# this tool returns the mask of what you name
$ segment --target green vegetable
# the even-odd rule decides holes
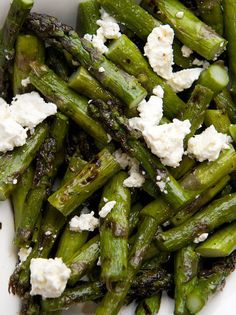
[[[233,101],[229,91],[226,89],[225,89],[213,99],[215,103],[217,108],[228,114],[229,118],[232,123],[236,123],[236,107]]]
[[[70,68],[68,64],[64,55],[59,51],[58,50],[51,47],[48,47],[46,51],[46,64],[62,79],[67,82],[69,80],[70,72]],[[39,61],[39,63],[43,63],[43,61]]]
[[[224,113],[220,110],[211,109],[207,110],[206,110],[204,122],[207,127],[214,125],[215,128],[218,132],[223,133],[229,133],[229,128],[231,124],[230,120],[227,114],[228,113]]]
[[[96,32],[99,26],[97,24],[97,20],[99,20],[101,16],[99,10],[99,6],[97,2],[97,0],[86,0],[84,1],[79,3],[78,8],[77,21],[77,25],[76,29],[81,37],[82,37],[86,34],[96,34]]]
[[[147,298],[141,301],[138,305],[135,312],[135,315],[156,315],[158,312],[160,308],[161,300],[161,295],[159,294],[160,295],[153,296],[149,298]]]

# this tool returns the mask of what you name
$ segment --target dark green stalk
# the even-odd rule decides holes
[[[46,64],[63,80],[67,82],[69,80],[70,72],[71,72],[65,57],[64,56],[61,52],[51,47],[48,47],[46,51]],[[43,61],[40,62],[43,63]]]
[[[99,10],[99,6],[97,2],[97,0],[85,0],[87,1],[80,2],[78,7],[77,22],[77,27],[76,29],[81,37],[82,37],[86,34],[96,34],[96,32],[99,26],[98,26],[96,22],[100,19],[101,16]]]
[[[164,91],[164,96],[163,100],[164,108],[164,115],[170,119],[174,118],[177,114],[185,109],[185,105],[181,99],[177,96],[165,81],[158,76],[151,68],[147,61],[142,54],[138,48],[126,35],[122,35],[119,39],[113,41],[109,47],[109,49],[106,55],[111,61],[118,65],[130,74],[135,76],[146,90],[151,95],[153,90],[157,85],[161,85]]]
[[[178,180],[188,173],[188,172],[192,170],[196,164],[196,161],[193,159],[192,159],[185,155],[180,163],[180,165],[176,168],[171,168],[170,171],[173,177]]]
[[[34,0],[13,0],[11,4],[9,11],[1,30],[0,35],[0,96],[5,98],[7,94],[6,85],[6,81],[9,77],[8,70],[14,57],[14,48],[15,42],[23,24],[26,18],[34,3]]]
[[[205,241],[204,243],[197,247],[196,251],[202,256],[207,257],[225,257],[231,254],[236,248],[236,223],[234,222],[229,225],[223,228],[216,232]]]
[[[160,19],[163,23],[170,24],[174,28],[176,37],[184,44],[208,60],[213,60],[219,56],[223,52],[225,47],[226,47],[227,41],[225,40],[206,24],[200,20],[195,16],[193,12],[183,5],[180,1],[176,0],[143,0],[141,5],[156,17]],[[178,12],[183,12],[184,14],[182,18],[178,18]],[[110,0],[104,0],[101,2],[108,1]]]
[[[225,223],[230,222],[236,219],[236,194],[232,194],[214,201],[207,207],[196,214],[191,218],[186,221],[179,226],[171,229],[165,232],[161,232],[157,237],[158,246],[164,250],[170,251],[174,251],[179,249],[187,245],[193,241],[197,237],[203,233],[210,232]]]
[[[96,156],[94,160],[87,164],[78,175],[64,185],[62,187],[49,197],[48,201],[52,205],[66,216],[69,214],[89,197],[98,189],[102,187],[111,177],[119,171],[120,167],[117,162],[108,150],[104,149]]]
[[[84,39],[80,39],[77,33],[75,32],[69,27],[60,23],[54,18],[46,15],[42,15],[34,13],[29,16],[27,23],[28,28],[36,32],[38,36],[42,38],[61,49],[63,48],[72,54],[73,58],[88,70],[95,78],[99,80],[101,84],[117,97],[121,99],[127,106],[127,112],[130,114],[135,114],[137,105],[146,97],[147,93],[138,82],[137,79],[118,68],[115,64],[107,60],[105,56],[95,49],[93,47],[91,43]],[[103,67],[105,71],[98,71]]]
[[[30,77],[31,82],[45,97],[53,102],[57,105],[61,112],[72,119],[87,132],[93,137],[99,141],[105,144],[109,142],[108,136],[100,125],[90,117],[87,112],[88,100],[69,89],[65,82],[60,78],[51,70],[45,65],[35,63],[31,64],[32,71]]]
[[[211,109],[210,110],[206,110],[206,112],[204,122],[207,127],[214,125],[215,128],[218,132],[223,133],[229,133],[229,128],[231,124],[230,120],[227,114],[227,113],[222,112],[221,110]]]
[[[43,43],[35,36],[31,35],[19,35],[16,42],[16,46],[15,50],[16,50],[14,62],[13,79],[13,95],[26,93],[32,91],[33,88],[31,84],[22,84],[22,80],[27,80],[31,71],[30,63],[36,61],[42,63],[44,62],[45,52]]]
[[[135,311],[135,315],[156,315],[158,312],[160,308],[161,300],[161,294],[159,294],[148,298],[146,298],[139,303]]]
[[[131,199],[130,190],[122,185],[124,181],[128,176],[125,172],[120,172],[109,181],[104,188],[100,205],[100,209],[107,203],[103,200],[115,201],[116,203],[108,215],[101,221],[100,230],[101,263],[101,279],[106,283],[108,290],[111,290],[115,282],[123,281],[126,277],[127,273],[128,247],[129,223],[129,218]]]
[[[130,236],[136,227],[140,219],[139,214],[140,216],[140,212],[143,207],[141,203],[135,203],[131,208],[129,218],[129,234]]]
[[[232,123],[236,123],[236,106],[233,101],[229,91],[226,89],[225,89],[213,99],[216,105],[217,109],[219,109],[228,114],[229,118]]]
[[[25,145],[21,147],[14,149],[12,152],[8,152],[0,156],[0,200],[6,200],[10,195],[15,188],[16,187],[13,182],[15,178],[18,181],[23,173],[24,173],[31,163],[44,140],[47,134],[48,128],[48,124],[43,123],[36,127],[34,134],[30,136],[27,140]]]
[[[229,132],[235,144],[236,142],[236,124],[232,124],[234,125],[230,125],[229,130]]]

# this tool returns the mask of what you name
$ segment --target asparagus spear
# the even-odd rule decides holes
[[[68,120],[65,116],[61,114],[57,114],[54,122],[51,128],[49,137],[45,140],[40,149],[36,159],[36,168],[33,181],[33,185],[26,198],[26,201],[24,205],[24,209],[16,235],[15,241],[18,246],[22,246],[30,241],[37,218],[41,210],[43,203],[47,197],[50,192],[52,183],[57,171],[59,156],[64,145],[65,139],[68,129]]]
[[[97,2],[97,0],[85,0],[87,1],[80,2],[78,7],[77,22],[77,27],[76,29],[81,37],[82,37],[86,34],[96,34],[96,32],[99,26],[97,24],[97,20],[101,19],[100,18],[99,6]]]
[[[15,149],[11,152],[7,152],[0,157],[0,174],[1,172],[0,181],[0,200],[6,200],[14,189],[15,187],[14,182],[13,184],[14,179],[19,180],[21,175],[22,175],[31,163],[35,156],[38,150],[45,138],[47,133],[48,127],[46,123],[43,123],[36,127],[34,134],[30,136],[27,140],[25,145],[21,147]]]
[[[104,185],[111,177],[119,171],[120,166],[106,148],[98,154],[96,158],[86,165],[78,175],[63,186],[53,194],[49,197],[48,201],[52,205],[66,216],[72,212],[76,208],[90,196],[98,189]]]
[[[69,80],[70,72],[70,68],[66,60],[65,56],[61,54],[61,52],[51,47],[48,47],[46,51],[46,64],[62,79],[67,82]],[[39,60],[39,63],[44,63],[42,59],[41,62]]]
[[[14,61],[13,80],[13,91],[14,95],[26,93],[32,91],[32,85],[25,83],[21,80],[28,80],[29,76],[31,70],[30,63],[36,61],[43,63],[44,61],[44,55],[45,53],[43,44],[36,36],[30,35],[19,35],[16,42],[16,52]]]
[[[32,84],[47,98],[53,101],[58,107],[60,111],[72,119],[92,136],[99,141],[105,144],[109,142],[108,136],[100,125],[90,117],[87,113],[87,109],[88,103],[87,99],[77,94],[68,88],[65,82],[61,79],[51,70],[45,65],[34,63],[31,65],[32,71],[30,75],[30,79]]]
[[[191,292],[195,285],[197,281],[198,264],[199,260],[199,256],[194,250],[194,246],[190,245],[176,252],[175,257],[174,268],[175,268],[174,272],[175,290],[175,306],[174,315],[186,315],[189,313],[186,309],[186,298],[189,292]]]
[[[77,71],[71,75],[70,80],[69,78],[68,86],[74,90],[87,97],[94,100],[99,99],[106,101],[113,100],[119,105],[120,101],[108,91],[105,89],[103,87],[96,79],[91,76],[87,70],[83,67],[79,67]]]
[[[21,217],[23,213],[25,200],[28,193],[32,186],[33,179],[33,175],[34,173],[32,165],[30,165],[22,176],[21,179],[17,185],[15,190],[11,197],[12,203],[13,203],[14,213],[15,230],[17,230],[19,226]]]
[[[217,108],[228,114],[229,118],[232,123],[236,123],[236,107],[231,97],[230,92],[226,89],[225,89],[213,99]]]
[[[219,132],[224,133],[229,133],[229,128],[231,124],[230,120],[227,114],[228,113],[224,113],[220,110],[211,109],[207,110],[206,110],[204,122],[207,127],[214,125],[215,129]]]
[[[164,115],[171,119],[175,117],[180,112],[184,110],[185,106],[183,102],[173,91],[165,81],[158,76],[151,68],[147,61],[142,54],[138,48],[126,35],[122,35],[119,39],[115,40],[110,44],[108,52],[106,54],[107,58],[113,62],[118,65],[130,74],[135,76],[146,90],[151,94],[155,86],[161,85],[164,90],[164,96],[163,100],[164,106]]]
[[[178,180],[183,177],[187,173],[193,169],[196,163],[196,161],[185,155],[180,163],[180,165],[176,168],[172,168],[170,171],[174,178]]]
[[[128,245],[129,225],[129,217],[131,198],[130,190],[122,185],[127,176],[126,172],[120,172],[109,181],[104,188],[100,205],[100,208],[105,205],[104,198],[107,200],[116,202],[110,213],[105,217],[101,224],[100,229],[101,262],[101,278],[106,284],[109,291],[115,282],[122,281],[124,280],[127,274]]]
[[[146,298],[139,303],[135,311],[135,315],[156,315],[158,312],[160,308],[161,298],[161,294],[148,298]]]
[[[156,17],[160,19],[163,23],[170,24],[174,28],[177,38],[184,44],[208,60],[213,60],[219,56],[223,52],[225,47],[226,47],[227,41],[220,36],[212,29],[208,27],[205,23],[200,20],[187,8],[178,0],[143,0],[141,5]],[[183,17],[179,18],[178,15],[179,12],[183,12]],[[101,3],[106,1],[109,2],[109,0],[102,0]]]
[[[236,17],[236,4],[234,0],[223,0],[222,3],[223,7],[224,25],[224,30],[226,38],[228,41],[227,51],[228,57],[229,66],[229,70],[231,77],[231,89],[232,95],[234,100],[236,100],[235,96],[236,94],[236,71],[235,54],[236,44],[235,39],[236,33],[236,29],[235,24],[231,22],[234,21]]]
[[[14,45],[21,28],[28,14],[34,3],[34,0],[14,0],[12,2],[5,21],[0,33],[0,96],[4,98],[6,97],[6,81],[5,81],[8,76],[7,70],[10,65],[14,57]]]
[[[28,28],[34,31],[39,37],[44,39],[59,48],[64,48],[83,66],[97,79],[101,82],[101,84],[127,105],[127,112],[130,114],[134,114],[137,106],[147,95],[146,91],[142,88],[137,79],[129,75],[125,72],[119,69],[119,68],[109,61],[101,53],[94,49],[91,43],[84,39],[81,40],[77,34],[69,27],[60,23],[54,18],[46,15],[42,15],[34,13],[30,15],[27,21]],[[101,67],[106,71],[100,72]]]
[[[229,128],[229,131],[232,138],[235,143],[236,141],[236,124],[231,124]]]
[[[143,207],[141,203],[138,203],[134,204],[131,208],[129,218],[129,234],[130,236],[136,227],[139,221],[139,218],[140,212]]]
[[[195,314],[199,312],[205,305],[209,297],[214,293],[221,290],[224,286],[226,277],[232,272],[234,272],[236,259],[235,258],[235,252],[228,257],[220,260],[215,263],[211,270],[203,272],[199,278],[197,284],[193,290],[187,297],[186,304],[191,314]]]
[[[236,223],[234,222],[216,232],[209,238],[203,243],[199,246],[198,246],[196,250],[201,256],[208,257],[224,257],[230,255],[236,248]]]
[[[223,31],[224,27],[223,22],[223,14],[221,4],[221,0],[197,0],[197,6],[200,17],[204,22],[215,30],[219,35],[223,35]]]
[[[203,233],[210,232],[221,225],[225,223],[230,222],[236,219],[235,207],[236,199],[236,194],[232,194],[214,201],[207,207],[196,214],[191,218],[183,223],[179,226],[171,229],[165,232],[160,233],[157,237],[158,246],[164,250],[173,251],[181,248],[187,245],[192,241],[198,236]]]
[[[230,179],[230,176],[227,175],[221,179],[212,187],[207,190],[202,194],[198,196],[189,204],[178,212],[171,220],[172,224],[177,225],[179,225],[186,221],[204,206],[206,205],[226,186]]]

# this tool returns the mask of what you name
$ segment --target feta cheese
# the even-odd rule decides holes
[[[221,133],[217,132],[217,131],[213,125],[212,125],[206,129],[200,134],[193,137],[189,139],[188,144],[187,152],[194,157],[200,162],[202,162],[206,160],[211,161],[217,160],[219,156],[221,151],[225,149],[229,149],[230,147],[229,145],[232,141],[231,137],[226,134]]]
[[[185,45],[183,45],[181,49],[181,50],[183,57],[187,58],[191,57],[190,56],[193,52],[190,48]]]
[[[61,258],[49,259],[38,258],[34,259],[31,259],[30,267],[31,277],[30,275],[31,290],[30,295],[40,295],[44,298],[55,298],[60,297],[65,289],[66,285],[71,273],[71,271],[63,262]]]
[[[194,68],[190,69],[185,69],[172,74],[172,76],[167,82],[176,93],[181,92],[185,89],[187,89],[191,87],[194,81],[196,81],[199,77],[201,73],[204,70],[201,68]]]
[[[131,162],[132,158],[127,154],[121,151],[123,150],[120,149],[118,150],[116,150],[113,154],[114,157],[119,164],[120,166],[123,170],[126,169]]]
[[[16,185],[18,181],[16,178],[15,179],[14,178],[12,182],[14,186],[15,185]]]
[[[159,175],[156,178],[157,182],[156,180],[156,183],[159,188],[161,192],[167,193],[167,190],[165,189],[166,187],[166,183],[167,183],[170,181],[169,177],[165,178],[167,177],[163,177]]]
[[[184,12],[182,11],[180,11],[176,13],[176,17],[179,19],[182,19],[184,16]]]
[[[102,33],[106,40],[107,39],[117,39],[121,36],[120,29],[119,25],[115,22],[116,23],[109,21],[98,20],[97,23],[97,25],[99,25],[101,29]]]
[[[30,83],[30,78],[28,77],[26,78],[21,80],[21,84],[23,87],[27,87]]]
[[[174,32],[172,28],[168,25],[161,25],[161,26],[154,28],[147,38],[147,42],[144,48],[145,55],[148,59],[151,66],[156,73],[164,79],[169,80],[172,76],[172,65],[174,64],[173,55],[173,51],[172,46],[174,38]]]
[[[194,239],[193,243],[199,244],[197,243],[203,242],[207,239],[209,234],[208,233],[204,233],[200,235]]]
[[[10,111],[12,116],[15,120],[19,124],[24,127],[27,127],[31,129],[36,126],[49,116],[54,115],[57,111],[57,106],[52,103],[46,103],[42,97],[36,92],[32,92],[30,93],[26,93],[21,95],[17,95],[13,100],[10,107]]]
[[[164,96],[164,91],[162,87],[160,86],[162,85],[156,85],[158,86],[154,87],[153,92],[153,94],[159,97],[159,98],[163,98]]]
[[[192,63],[192,65],[195,65],[201,67],[202,65],[203,69],[207,69],[210,65],[210,63],[208,61],[204,60],[200,60],[196,58],[195,58]]]
[[[24,247],[20,248],[20,249],[18,253],[18,255],[20,262],[21,263],[27,260],[28,257],[32,251],[32,247],[27,247],[29,248]]]
[[[173,123],[164,124],[159,126],[151,126],[145,129],[143,133],[144,139],[148,146],[151,150],[151,152],[160,158],[162,163],[165,165],[173,167],[177,167],[182,159],[183,153],[184,155],[184,150],[183,141],[186,135],[190,133],[190,129],[191,125],[189,120],[181,121],[177,119],[173,119]]]
[[[101,266],[101,257],[99,257],[97,262],[97,266]]]
[[[98,219],[94,217],[94,213],[93,211],[87,214],[82,214],[79,216],[74,216],[69,223],[71,232],[72,231],[78,232],[85,231],[93,231],[97,228],[99,224],[99,220]]]
[[[116,205],[116,201],[108,201],[101,209],[99,212],[99,216],[103,218],[105,218],[110,212],[114,207]]]
[[[48,230],[48,231],[45,232],[45,236],[49,236],[52,235],[52,232]]]
[[[100,67],[99,70],[100,73],[106,72],[105,71],[104,67]]]
[[[104,43],[106,42],[106,40],[101,31],[98,30],[96,35],[85,34],[84,37],[87,40],[91,42],[94,48],[95,48],[103,54],[107,52],[108,50],[108,49]]]

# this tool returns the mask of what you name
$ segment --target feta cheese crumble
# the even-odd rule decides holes
[[[99,223],[99,219],[98,219],[94,217],[94,213],[93,211],[87,214],[82,214],[79,216],[74,216],[69,223],[70,227],[70,230],[75,232],[88,231],[93,231],[98,227]]]
[[[184,16],[184,12],[182,11],[180,11],[176,13],[176,17],[179,19],[182,19]]]
[[[174,32],[172,28],[168,25],[163,25],[154,28],[147,38],[147,42],[144,48],[145,55],[148,59],[151,66],[156,73],[163,78],[167,80],[172,77],[172,65],[174,65],[172,44],[174,39]]]
[[[207,69],[210,65],[210,63],[208,61],[204,60],[200,60],[196,58],[195,58],[192,63],[192,65],[201,66],[204,68],[202,69]]]
[[[61,258],[49,259],[37,258],[35,259],[31,259],[30,268],[31,275],[30,280],[31,286],[31,290],[30,295],[40,295],[44,298],[55,298],[60,297],[65,289],[66,285],[71,273],[71,271],[63,262]]]
[[[200,162],[202,162],[206,160],[211,161],[215,161],[219,156],[221,151],[225,149],[229,149],[230,147],[229,145],[232,141],[231,137],[226,134],[221,133],[217,132],[217,131],[213,125],[212,125],[206,129],[200,134],[193,137],[189,139],[188,144],[187,152],[194,157]]]
[[[177,119],[173,119],[172,123],[165,124],[157,126],[151,126],[144,130],[143,134],[145,141],[153,154],[159,157],[162,163],[165,165],[173,167],[178,167],[184,153],[184,145],[183,141],[186,135],[190,133],[190,129],[191,125],[189,120],[181,121]]]
[[[28,257],[32,251],[32,247],[27,247],[29,248],[23,247],[18,251],[18,255],[20,263],[21,263],[27,260]]]
[[[171,79],[167,81],[167,82],[176,93],[181,92],[185,89],[187,89],[191,87],[194,81],[196,81],[199,77],[201,73],[204,70],[201,68],[194,68],[190,69],[185,69],[177,72],[172,75]]]
[[[105,71],[104,67],[100,67],[99,70],[100,73],[106,72]]]
[[[193,52],[190,48],[185,45],[184,44],[181,48],[181,50],[183,57],[187,58],[191,57],[190,56]]]
[[[26,78],[21,80],[21,84],[23,87],[27,87],[30,83],[30,78],[28,77]]]
[[[203,242],[207,239],[209,234],[208,233],[204,233],[200,235],[194,239],[193,243],[199,244],[197,243]]]
[[[108,201],[101,209],[99,212],[99,216],[103,218],[105,218],[110,212],[114,207],[116,205],[116,201]]]

